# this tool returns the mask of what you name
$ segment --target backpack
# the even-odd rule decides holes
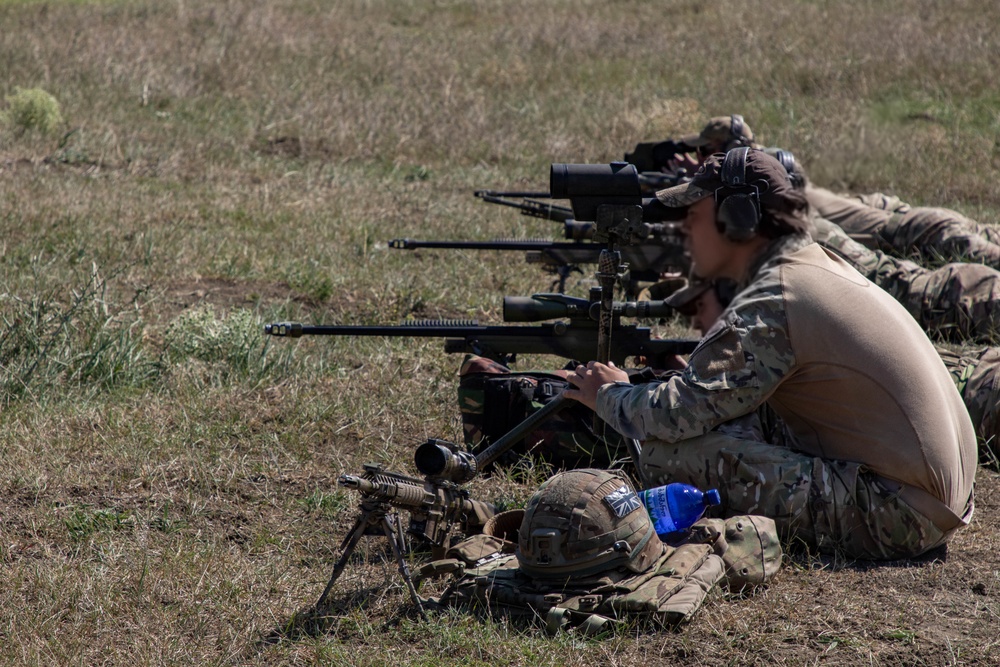
[[[565,377],[567,371],[543,372],[515,372],[497,362],[471,354],[466,356],[461,368],[458,395],[465,443],[475,455],[486,449],[494,441],[507,433],[539,409],[560,395],[569,384]],[[558,468],[607,467],[627,456],[627,449],[621,436],[609,428],[603,439],[594,432],[594,413],[583,404],[574,404],[543,422],[499,458],[496,463],[505,466],[513,465],[526,454],[530,454]]]

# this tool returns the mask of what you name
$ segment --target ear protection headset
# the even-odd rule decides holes
[[[756,236],[761,218],[761,213],[758,188],[746,182],[746,162],[750,147],[741,147],[730,150],[725,156],[721,170],[722,186],[714,192],[717,214],[716,218],[719,230],[728,239],[735,242],[746,242]]]
[[[802,174],[798,170],[797,163],[793,154],[789,151],[782,149],[777,149],[771,154],[780,162],[787,172],[793,187],[798,189],[803,187],[804,181]]]
[[[741,114],[731,114],[731,123],[730,127],[731,133],[731,142],[738,142],[738,145],[744,145],[747,139],[743,136],[744,120]]]

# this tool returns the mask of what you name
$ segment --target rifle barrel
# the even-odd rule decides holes
[[[389,248],[411,250],[424,248],[439,249],[501,250],[526,251],[557,249],[566,249],[592,246],[600,248],[596,244],[583,243],[560,243],[545,239],[497,239],[490,241],[456,241],[418,240],[404,239],[391,239],[388,243]]]

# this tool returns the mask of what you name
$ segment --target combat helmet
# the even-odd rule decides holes
[[[657,535],[646,510],[629,482],[621,472],[592,469],[579,469],[558,473],[543,483],[529,501],[518,534],[517,560],[521,571],[536,579],[570,579],[590,576],[615,568],[622,567],[634,573],[643,573],[663,554],[665,547]]]

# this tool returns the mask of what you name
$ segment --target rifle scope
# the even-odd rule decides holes
[[[597,322],[601,302],[559,294],[536,294],[530,297],[505,296],[503,302],[503,319],[508,322],[532,322],[566,317],[573,318],[586,318]],[[675,313],[676,309],[660,300],[646,301],[614,302],[612,306],[613,315],[637,318],[654,318],[669,317]]]
[[[553,163],[550,170],[550,183],[552,198],[597,197],[641,197],[641,190],[639,186],[638,173],[634,165],[622,161],[608,164],[575,164]]]
[[[417,448],[414,455],[416,468],[423,474],[429,477],[449,480],[457,484],[461,484],[470,481],[475,478],[478,473],[478,463],[474,455],[461,449],[458,445],[445,441],[431,438]]]

